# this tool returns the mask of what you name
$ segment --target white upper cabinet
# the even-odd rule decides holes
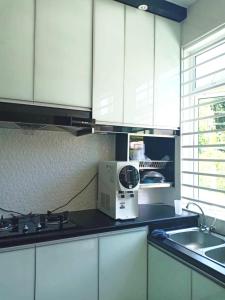
[[[18,1],[0,0],[0,98],[18,99],[32,101],[33,97],[33,63],[34,41],[34,0],[20,0]]]
[[[126,6],[126,13],[125,24],[126,28],[125,47],[125,76],[124,99],[124,123],[132,124],[136,125],[153,126],[153,82],[154,66],[154,15],[136,9],[128,6]]]
[[[35,53],[35,101],[75,107],[91,108],[92,65],[92,0],[37,0],[36,9],[36,33],[35,44],[36,48]]]
[[[163,128],[175,128],[180,127],[180,25],[179,23],[157,16],[155,18],[155,82],[154,105],[154,127]]]
[[[114,124],[115,123],[123,123],[123,114],[124,72],[124,23],[125,7],[123,4],[110,0],[94,0],[94,51],[93,55],[94,59],[93,74],[93,118],[97,120],[97,121]]]

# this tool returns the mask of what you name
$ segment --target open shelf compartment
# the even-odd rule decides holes
[[[116,160],[122,161],[137,160],[139,161],[139,165],[140,175],[141,181],[140,188],[164,188],[173,187],[175,184],[175,137],[173,136],[170,137],[154,136],[131,134],[126,135],[122,134],[117,136],[116,141]]]

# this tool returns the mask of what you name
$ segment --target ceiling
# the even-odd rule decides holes
[[[197,1],[198,0],[166,0],[168,1],[184,7],[188,7],[193,4],[193,3]]]

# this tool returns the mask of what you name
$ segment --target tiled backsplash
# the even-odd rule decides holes
[[[79,137],[75,137],[69,133],[40,131],[28,131],[5,129],[0,129],[0,207],[16,210],[23,213],[34,212],[45,212],[49,209],[53,209],[67,201],[81,189],[91,178],[97,171],[97,165],[100,160],[114,160],[114,136],[110,135],[91,135]],[[82,194],[66,208],[74,211],[96,207],[97,185],[96,179]]]

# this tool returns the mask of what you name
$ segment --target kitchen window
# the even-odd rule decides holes
[[[182,199],[184,206],[190,201],[198,203],[202,206],[206,214],[221,219],[225,220],[225,28],[224,28],[204,38],[188,47],[182,48],[182,87],[181,122],[181,151],[182,161],[181,165],[182,173]]]

